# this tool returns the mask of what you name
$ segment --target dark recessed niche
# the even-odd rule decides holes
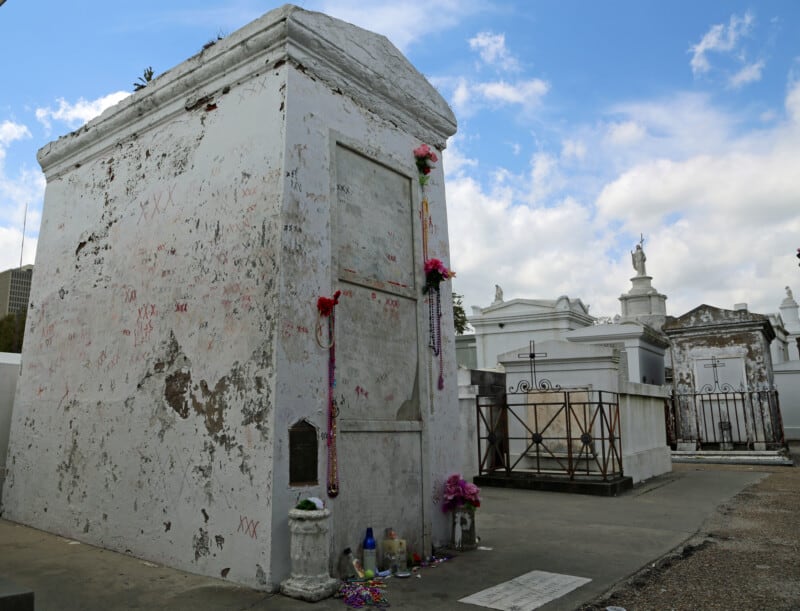
[[[300,420],[289,428],[289,455],[290,485],[299,486],[314,485],[318,484],[318,429],[305,420]]]

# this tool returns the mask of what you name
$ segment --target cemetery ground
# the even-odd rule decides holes
[[[647,609],[706,610],[784,610],[800,608],[800,469],[796,467],[676,464],[672,473],[653,479],[618,497],[607,498],[557,493],[485,488],[477,519],[480,547],[431,568],[423,568],[411,579],[386,579],[385,595],[392,609],[482,609],[459,600],[535,570],[592,580],[537,608],[532,605],[544,600],[541,589],[527,594],[522,605],[494,608],[593,611],[615,606],[631,611]],[[3,579],[35,592],[36,610],[183,609],[344,610],[344,602],[333,598],[312,604],[194,575],[0,520],[0,594]],[[800,456],[800,444],[792,447],[796,465]]]

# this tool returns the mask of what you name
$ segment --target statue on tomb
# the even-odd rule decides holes
[[[632,264],[637,273],[637,276],[646,276],[646,266],[645,268],[646,256],[642,246],[644,241],[643,236],[641,236],[639,245],[638,243],[635,250],[631,252],[632,258]]]
[[[494,303],[499,303],[503,302],[503,290],[500,285],[495,284],[495,296]]]
[[[787,298],[787,299],[792,300],[793,300],[793,294],[791,288],[788,286],[785,287]]]

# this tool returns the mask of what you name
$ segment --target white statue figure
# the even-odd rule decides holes
[[[792,300],[793,300],[793,294],[791,288],[788,286],[785,287],[787,298],[787,299]]]
[[[494,303],[498,303],[503,302],[503,291],[499,284],[498,286],[496,283],[495,288],[495,296]]]
[[[641,242],[636,246],[636,250],[631,252],[632,258],[632,264],[637,273],[637,276],[646,276],[646,269],[645,264],[646,260],[646,256],[642,247],[642,243]]]

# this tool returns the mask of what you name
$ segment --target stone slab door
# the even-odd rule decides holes
[[[422,264],[415,255],[418,242],[417,183],[387,161],[368,156],[336,139],[332,152],[335,190],[332,220],[334,286],[343,292],[336,310],[336,395],[338,407],[338,459],[340,492],[334,503],[334,555],[338,555],[344,547],[358,548],[368,526],[373,528],[378,541],[389,526],[408,540],[409,548],[419,552],[423,539],[423,423],[420,396],[427,396],[427,376],[420,376],[420,363],[426,363],[427,340],[420,328],[422,298],[419,286]]]

